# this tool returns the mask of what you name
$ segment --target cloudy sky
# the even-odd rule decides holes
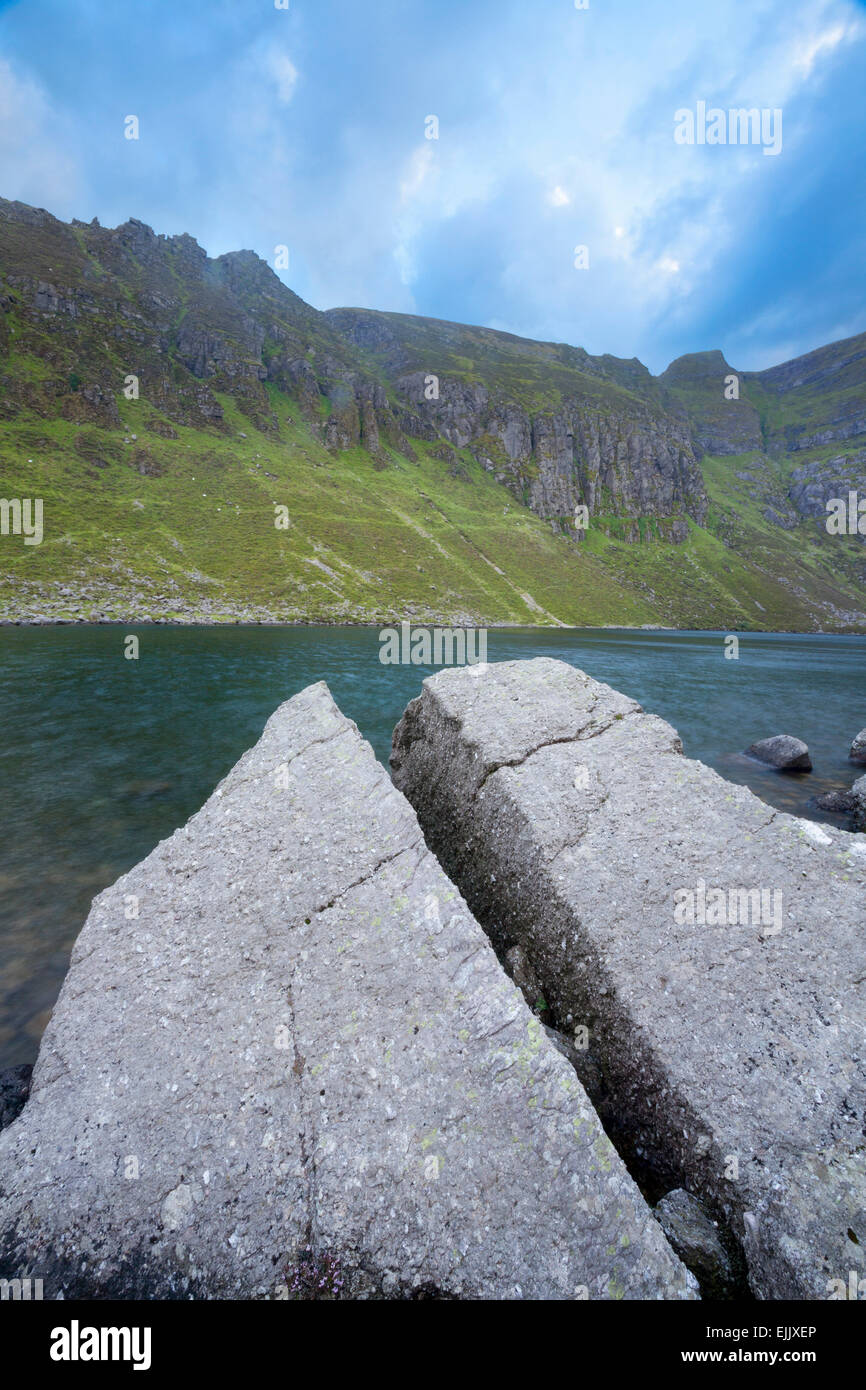
[[[570,0],[176,0],[0,0],[0,195],[112,226],[134,215],[163,233],[191,232],[211,255],[248,246],[273,263],[275,246],[289,246],[284,281],[315,306],[360,305],[482,324],[644,361],[656,372],[681,353],[720,346],[735,367],[755,370],[866,328],[866,4],[855,0],[592,0],[581,10]],[[677,144],[674,113],[699,104],[782,110],[782,150],[767,156],[760,145]],[[139,118],[139,140],[123,137],[128,115]],[[577,246],[588,247],[588,268],[575,267]],[[430,115],[438,119],[438,139],[426,139]]]

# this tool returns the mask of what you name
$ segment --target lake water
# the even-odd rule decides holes
[[[0,1068],[34,1059],[41,1034],[65,973],[71,948],[94,896],[193,814],[245,749],[255,742],[274,707],[309,683],[325,678],[342,710],[354,720],[386,765],[393,726],[430,669],[380,665],[378,630],[358,628],[178,628],[143,626],[0,628]],[[807,807],[816,792],[850,787],[858,772],[846,759],[852,737],[866,725],[866,638],[754,634],[740,637],[739,660],[725,660],[723,634],[603,630],[499,629],[488,633],[489,661],[547,655],[565,660],[623,691],[677,726],[687,752],[781,809],[846,824]],[[754,740],[782,731],[809,743],[815,770],[810,776],[786,777],[742,757],[741,750]],[[140,636],[140,660],[124,660],[124,637],[131,631]]]

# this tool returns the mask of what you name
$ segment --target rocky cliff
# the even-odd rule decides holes
[[[413,421],[424,421],[426,437],[442,437],[458,449],[468,447],[481,464],[532,510],[575,536],[574,510],[582,504],[597,521],[610,515],[629,519],[628,539],[640,540],[639,518],[659,520],[659,532],[672,541],[686,538],[686,516],[702,524],[707,512],[707,498],[686,422],[665,411],[644,368],[629,374],[625,362],[606,368],[605,361],[552,345],[530,344],[509,335],[451,324],[355,310],[334,310],[325,316],[354,344],[371,354],[388,374]],[[536,348],[529,383],[520,377],[524,354]]]

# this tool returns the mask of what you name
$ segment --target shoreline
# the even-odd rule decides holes
[[[493,622],[456,622],[441,616],[417,619],[404,613],[375,619],[341,621],[324,618],[308,619],[257,619],[245,617],[218,619],[211,618],[201,619],[155,618],[151,616],[133,616],[117,618],[74,618],[52,617],[0,618],[0,628],[87,627],[113,627],[156,626],[182,629],[191,628],[351,628],[377,630],[407,621],[416,629],[435,628],[467,631],[471,630],[543,632],[621,632],[687,634],[712,636],[734,633],[739,635],[825,637],[866,637],[866,624],[861,628],[827,629],[774,628],[729,626],[706,627],[659,625],[538,623],[528,624]]]

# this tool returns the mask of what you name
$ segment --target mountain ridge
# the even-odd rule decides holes
[[[0,536],[0,618],[168,616],[175,620],[378,621],[402,616],[474,623],[544,622],[866,631],[866,553],[860,536],[830,537],[819,523],[827,499],[854,485],[866,495],[866,333],[759,372],[736,372],[718,349],[683,355],[654,377],[641,362],[456,322],[368,309],[317,310],[298,297],[253,250],[211,257],[187,233],[165,237],[134,217],[112,230],[0,199],[0,489],[5,497],[45,496],[47,524],[43,545],[24,547]],[[289,525],[276,532],[272,512],[285,506]],[[737,399],[725,399],[725,379],[736,378]]]

